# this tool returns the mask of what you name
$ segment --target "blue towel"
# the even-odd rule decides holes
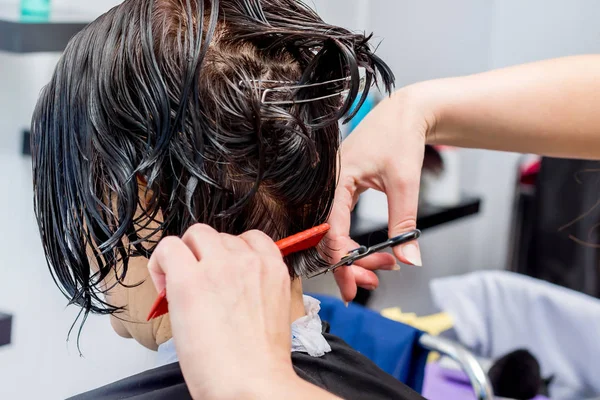
[[[423,333],[412,327],[390,320],[371,310],[351,303],[347,309],[341,300],[327,296],[310,294],[321,302],[321,309],[319,313],[322,320],[327,321],[331,327],[331,334],[340,337],[352,347],[370,359],[383,370],[418,392],[422,390],[425,368],[428,352],[419,345],[419,338]]]

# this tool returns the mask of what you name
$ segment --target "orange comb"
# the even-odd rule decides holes
[[[319,226],[278,241],[276,244],[284,257],[296,253],[316,247],[319,244],[330,229],[330,224],[324,224]],[[163,289],[153,304],[148,316],[147,321],[157,318],[168,313],[168,303],[166,295],[166,289]]]

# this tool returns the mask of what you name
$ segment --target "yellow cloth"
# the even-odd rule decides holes
[[[413,327],[421,331],[429,334],[433,336],[438,336],[443,332],[452,328],[453,326],[453,321],[450,315],[446,313],[435,314],[423,317],[419,317],[414,313],[403,313],[400,307],[396,307],[392,308],[388,308],[381,311],[381,315],[387,318]],[[439,359],[439,354],[435,353],[431,353],[428,359],[428,363]]]

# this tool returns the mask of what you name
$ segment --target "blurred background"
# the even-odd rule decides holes
[[[32,208],[31,159],[26,153],[28,125],[39,91],[50,78],[67,36],[120,2],[116,0],[79,1],[71,0],[53,0],[49,16],[28,16],[22,14],[18,0],[0,0],[0,222],[0,313],[12,316],[10,343],[0,347],[0,399],[60,399],[116,380],[152,367],[156,356],[133,342],[118,338],[112,331],[108,318],[91,316],[81,333],[81,358],[73,336],[66,342],[67,333],[78,312],[75,308],[66,308],[67,302],[54,285],[47,269]],[[373,32],[380,43],[378,54],[392,66],[399,87],[423,80],[468,74],[553,57],[600,52],[600,2],[593,0],[453,0],[308,0],[326,21],[355,30]],[[536,264],[528,244],[540,218],[534,207],[539,160],[507,153],[439,148],[434,152],[443,162],[444,170],[428,182],[419,219],[425,228],[421,244],[424,268],[403,267],[402,271],[381,273],[381,287],[373,293],[361,293],[361,302],[378,311],[392,306],[423,315],[437,311],[428,288],[432,279],[484,270],[515,270],[536,276],[524,260]],[[385,233],[386,217],[385,199],[377,194],[369,194],[360,200],[354,234],[365,242]],[[597,274],[578,270],[569,278],[538,276],[597,297]],[[337,290],[332,278],[328,276],[307,284],[307,291],[336,295]],[[584,202],[561,217],[559,225],[564,225],[587,210]],[[570,172],[574,166],[552,166]],[[573,174],[566,173],[564,180],[574,182]],[[593,265],[596,254],[585,255]]]

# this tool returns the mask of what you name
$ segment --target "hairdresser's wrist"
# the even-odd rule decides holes
[[[431,145],[446,145],[464,147],[474,147],[478,142],[482,127],[478,124],[478,119],[473,115],[474,105],[486,101],[486,97],[482,98],[481,93],[472,77],[466,76],[433,80],[421,82],[402,89],[403,95],[408,98],[412,108],[416,110],[424,127],[425,143]]]
[[[396,91],[389,99],[385,100],[392,103],[392,108],[399,116],[399,128],[401,128],[400,134],[404,135],[408,133],[405,129],[410,125],[411,134],[419,136],[419,141],[423,141],[427,144],[432,144],[440,115],[441,108],[439,99],[435,95],[437,81],[426,81],[404,87]]]
[[[408,107],[412,110],[418,134],[424,135],[426,144],[454,145],[465,141],[472,130],[469,125],[469,117],[462,112],[461,102],[465,95],[466,88],[464,86],[463,78],[449,78],[419,82],[401,89],[395,94],[395,101],[400,102],[399,106]]]

